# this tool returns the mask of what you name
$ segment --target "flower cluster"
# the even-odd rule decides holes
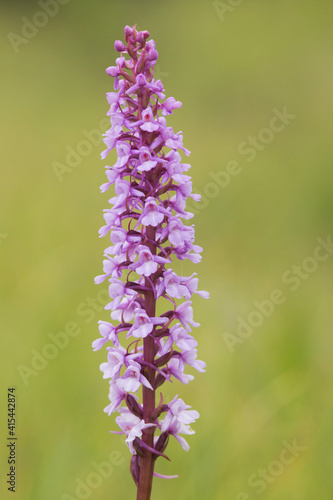
[[[155,392],[164,382],[175,378],[186,384],[195,377],[185,373],[186,364],[201,372],[205,372],[205,363],[197,359],[197,342],[191,334],[192,327],[200,326],[193,319],[191,297],[193,292],[208,299],[208,292],[197,291],[198,281],[197,275],[179,276],[172,268],[173,259],[188,259],[197,264],[201,259],[201,248],[194,243],[194,226],[183,223],[194,216],[185,209],[188,196],[197,202],[201,196],[192,193],[192,180],[186,173],[191,165],[182,162],[180,150],[187,156],[191,153],[183,146],[181,131],[176,133],[166,123],[166,117],[182,105],[172,97],[166,99],[161,81],[153,78],[158,53],[148,32],[125,26],[125,43],[115,41],[115,50],[121,53],[114,66],[107,68],[106,73],[115,78],[114,91],[107,94],[111,127],[104,135],[105,150],[101,155],[103,159],[116,147],[117,160],[113,167],[106,166],[107,182],[101,186],[101,191],[106,192],[112,184],[116,194],[109,199],[110,208],[104,210],[105,225],[99,231],[101,238],[110,233],[111,246],[105,249],[102,275],[95,278],[96,284],[108,279],[111,302],[104,307],[110,311],[113,322],[99,321],[100,337],[92,343],[95,351],[107,344],[107,361],[100,366],[104,377],[110,381],[109,397],[110,403],[104,410],[109,414],[117,411],[120,415],[116,419],[132,454],[131,473],[137,485],[144,468],[143,462],[150,455],[153,461],[164,453],[170,435],[174,436],[186,451],[189,447],[182,434],[193,434],[190,426],[199,415],[176,396],[170,403],[164,403],[161,395],[159,403],[155,404]],[[142,386],[142,404],[136,394]],[[157,300],[162,313],[156,313]]]

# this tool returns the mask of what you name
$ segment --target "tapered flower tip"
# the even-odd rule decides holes
[[[114,46],[115,50],[119,52],[125,51],[126,48],[123,42],[119,40],[116,40]]]

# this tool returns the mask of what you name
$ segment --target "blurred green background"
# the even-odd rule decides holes
[[[112,89],[112,80],[104,70],[115,61],[114,39],[122,39],[125,24],[149,30],[160,54],[157,74],[163,81],[167,95],[183,101],[183,107],[168,120],[175,130],[184,130],[184,145],[191,150],[193,184],[204,196],[197,206],[195,219],[197,243],[205,248],[201,265],[184,264],[184,273],[199,272],[200,288],[211,292],[211,301],[194,298],[195,318],[203,326],[195,331],[199,344],[199,358],[207,361],[207,371],[186,387],[176,383],[162,389],[170,399],[177,393],[201,414],[186,454],[175,440],[168,448],[171,464],[157,460],[158,473],[179,474],[181,478],[166,482],[154,479],[153,499],[308,500],[333,498],[332,297],[333,255],[320,262],[312,260],[318,237],[325,239],[332,233],[333,198],[332,147],[332,25],[333,6],[331,1],[283,0],[276,2],[255,0],[216,2],[195,0],[159,2],[72,0],[56,4],[59,12],[40,16],[41,6],[35,1],[1,2],[1,110],[2,174],[0,202],[1,308],[1,498],[12,498],[3,480],[8,471],[6,441],[6,387],[15,386],[17,398],[17,499],[22,500],[60,500],[86,498],[94,500],[135,499],[135,488],[128,471],[130,455],[120,436],[109,435],[115,420],[102,412],[108,401],[108,382],[103,379],[98,366],[105,358],[105,351],[91,352],[91,341],[98,337],[97,319],[105,319],[103,286],[95,286],[92,278],[102,270],[102,252],[108,240],[97,238],[108,196],[99,194],[99,186],[105,181],[104,164],[98,156],[103,148],[98,133],[89,141],[85,134],[102,127],[108,107],[104,94]],[[282,290],[284,302],[275,306],[265,318],[251,313],[277,289]],[[284,111],[294,116],[279,132],[269,130],[274,110]],[[258,323],[246,339],[236,336],[240,316],[247,322],[249,316]],[[66,328],[76,333],[62,349],[55,347],[52,337]],[[214,174],[223,180],[232,160],[239,174],[231,176],[228,185],[218,186]],[[96,474],[96,465],[109,460],[112,452],[113,471],[104,465],[104,478]],[[253,153],[245,152],[250,136],[259,138]],[[297,288],[287,279],[295,272],[302,272]],[[76,159],[65,157],[71,150],[80,150]],[[292,456],[285,442],[298,447]],[[231,348],[226,339],[239,339]],[[36,360],[45,352],[50,359]]]

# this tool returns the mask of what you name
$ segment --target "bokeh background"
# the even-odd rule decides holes
[[[333,198],[332,147],[333,76],[332,63],[332,2],[300,0],[190,1],[106,1],[70,0],[56,3],[52,15],[40,16],[42,9],[38,1],[1,1],[1,139],[2,143],[0,213],[1,301],[1,498],[14,498],[6,489],[6,413],[7,387],[17,387],[17,500],[135,499],[135,488],[128,471],[130,455],[121,438],[107,432],[115,427],[114,418],[102,413],[107,401],[108,382],[103,379],[98,366],[105,358],[105,351],[91,352],[91,341],[98,337],[97,319],[107,319],[103,286],[95,287],[92,278],[102,270],[102,253],[107,241],[97,238],[108,196],[99,194],[106,162],[100,161],[101,137],[108,107],[104,94],[112,89],[112,80],[104,71],[115,60],[114,39],[122,39],[125,24],[149,30],[160,54],[157,74],[163,81],[167,95],[183,101],[183,107],[168,120],[175,130],[184,131],[184,143],[191,151],[193,185],[203,194],[203,201],[197,205],[195,219],[197,243],[205,248],[201,265],[184,265],[184,273],[199,272],[201,289],[210,290],[211,300],[194,299],[195,319],[203,325],[195,331],[199,342],[199,358],[207,361],[207,371],[186,387],[175,384],[163,390],[171,398],[176,393],[201,413],[186,454],[175,440],[168,448],[172,463],[157,461],[157,472],[181,476],[169,482],[154,479],[153,499],[308,500],[331,500],[333,495],[332,304],[333,254],[324,261],[312,261],[318,237],[326,241],[332,233]],[[275,289],[281,290],[285,300],[259,321],[245,339],[236,334],[240,316],[246,321],[256,308],[253,302],[267,300]],[[281,112],[284,108],[293,116],[280,132],[266,132],[276,109]],[[67,328],[75,334],[62,349],[54,347],[52,337]],[[229,162],[238,162],[237,174],[220,186],[213,180],[214,174],[223,179]],[[96,476],[96,464],[113,459],[113,469],[104,467],[106,477]],[[260,138],[254,153],[245,153],[250,136]],[[296,281],[288,282],[294,272],[302,272],[296,290]]]

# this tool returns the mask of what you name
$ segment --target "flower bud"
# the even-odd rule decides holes
[[[155,49],[155,42],[154,40],[150,40],[146,45],[146,50],[149,50],[147,51],[154,49]]]
[[[118,67],[114,66],[111,66],[107,68],[106,71],[107,74],[113,77],[117,77],[120,73]]]
[[[136,57],[136,53],[133,49],[132,45],[129,42],[127,49],[129,55],[133,58],[135,58]]]
[[[125,38],[126,37],[130,37],[133,33],[133,28],[129,27],[131,26],[126,25],[124,29]]]
[[[155,361],[155,365],[156,367],[160,367],[164,365],[169,362],[174,353],[172,349],[171,351],[163,355]]]
[[[137,43],[143,44],[141,43],[144,41],[143,32],[138,32],[136,39]]]
[[[162,453],[163,453],[166,448],[168,444],[169,438],[169,436],[167,432],[162,432],[157,441],[155,447],[156,450]]]
[[[148,59],[151,61],[157,60],[159,55],[157,50],[155,49],[151,49],[148,54]]]
[[[163,375],[162,376],[159,372],[156,377],[155,386],[156,389],[162,385],[166,380],[166,379]],[[165,369],[162,370],[165,371]]]
[[[126,398],[126,403],[128,408],[133,414],[141,419],[143,418],[143,413],[141,405],[139,404],[133,396],[127,393]]]
[[[138,455],[133,455],[131,459],[130,467],[130,471],[136,486],[138,486],[140,474],[140,467],[139,463],[140,459]]]
[[[119,52],[122,52],[126,50],[126,48],[123,42],[119,40],[116,40],[114,46],[115,50]]]

